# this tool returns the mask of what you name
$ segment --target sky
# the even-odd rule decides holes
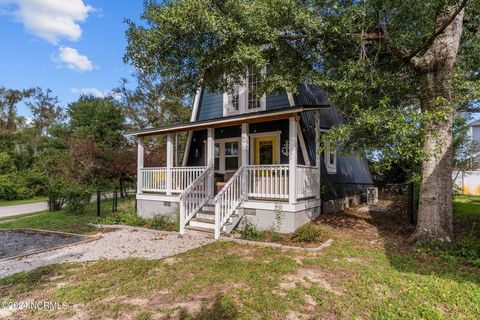
[[[125,31],[127,26],[124,22],[125,18],[138,22],[143,10],[143,1],[120,0],[0,0],[0,86],[18,89],[35,87],[50,88],[59,99],[63,107],[75,100],[83,93],[89,93],[99,96],[105,95],[108,91],[117,86],[122,77],[131,78],[134,69],[122,61],[126,46]],[[24,105],[18,105],[18,114],[28,117],[30,113]]]

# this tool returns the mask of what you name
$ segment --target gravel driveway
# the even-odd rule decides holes
[[[101,238],[93,241],[76,244],[66,247],[27,256],[22,258],[0,261],[0,279],[18,272],[29,271],[45,265],[69,262],[76,262],[93,261],[101,259],[124,259],[130,257],[135,257],[151,259],[158,259],[184,252],[214,241],[213,237],[201,234],[188,234],[181,236],[176,232],[171,232],[151,230],[142,228],[124,227],[122,227],[111,232],[102,233]]]

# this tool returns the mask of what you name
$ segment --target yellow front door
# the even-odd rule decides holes
[[[277,140],[277,136],[264,136],[255,138],[255,142],[254,163],[256,165],[263,165],[274,164],[278,163],[277,154],[278,149]]]

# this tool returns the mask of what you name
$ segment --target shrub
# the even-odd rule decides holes
[[[136,214],[135,209],[135,201],[128,201],[119,207],[118,211],[98,220],[98,224],[110,224],[115,225],[120,224],[133,226],[137,227],[145,225],[147,221]]]
[[[241,237],[242,239],[251,240],[257,241],[262,239],[262,233],[257,229],[255,225],[254,225],[248,220],[246,220],[244,225],[240,230]]]
[[[322,234],[322,232],[319,227],[314,224],[310,223],[307,224],[299,228],[293,233],[292,238],[293,241],[299,243],[305,243],[314,242],[318,241],[320,237]]]
[[[150,228],[158,230],[171,231],[178,231],[179,229],[178,221],[175,220],[170,217],[163,215],[155,215],[149,222],[148,224]]]
[[[66,205],[66,209],[68,213],[77,214],[83,214],[87,205],[90,203],[92,192],[89,188],[77,185],[71,185],[66,188],[64,195]]]
[[[100,224],[107,224],[116,225],[120,224],[133,226],[136,227],[144,226],[146,224],[146,220],[140,217],[136,214],[131,212],[123,212],[119,211],[117,212],[112,214],[98,220],[99,225]]]
[[[0,199],[8,200],[27,199],[32,197],[35,195],[32,189],[28,187],[25,177],[16,173],[10,173],[6,174],[0,175]]]

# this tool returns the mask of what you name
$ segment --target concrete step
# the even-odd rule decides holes
[[[184,229],[190,230],[202,232],[211,234],[213,235],[215,231],[214,230],[214,229],[200,227],[190,226],[192,225],[188,225],[184,227],[186,228]]]
[[[189,226],[205,228],[212,229],[212,231],[215,227],[215,221],[210,219],[194,218],[192,218],[189,222]]]

